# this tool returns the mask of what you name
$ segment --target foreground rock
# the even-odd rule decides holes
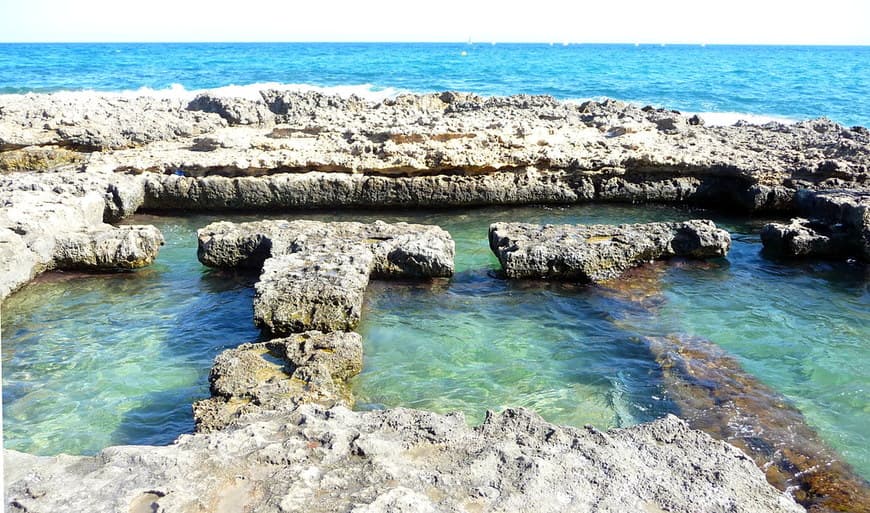
[[[354,401],[346,381],[362,370],[362,338],[356,333],[336,332],[332,333],[306,332],[286,338],[244,345],[223,352],[216,359],[210,375],[212,397],[195,403],[193,407],[197,431],[206,432],[222,429],[241,416],[264,411],[290,411],[300,404],[315,403],[328,407],[339,405],[351,407]]]
[[[654,223],[627,225],[538,225],[518,223],[496,223],[490,226],[489,235],[490,247],[499,259],[506,276],[510,278],[532,278],[587,282],[596,282],[617,277],[628,269],[649,261],[677,256],[696,258],[712,258],[726,256],[731,241],[728,232],[717,228],[711,220],[693,220],[679,223]]]
[[[804,510],[765,482],[762,474],[742,452],[689,428],[674,416],[633,428],[604,432],[555,426],[522,409],[489,416],[481,426],[469,429],[461,415],[443,415],[402,409],[358,414],[339,406],[328,410],[306,404],[289,414],[262,414],[246,424],[215,433],[182,436],[176,444],[166,447],[114,446],[93,457],[38,457],[5,450],[7,511],[48,512],[66,510],[84,510],[94,512],[137,511],[365,512],[486,511],[586,512],[657,511],[799,512]]]
[[[134,226],[116,227],[102,222],[116,220],[135,211],[144,200],[144,185],[141,178],[123,175],[89,175],[81,173],[66,172],[37,174],[19,173],[0,176],[0,256],[0,299],[4,298],[42,272],[54,269],[100,271],[130,270],[148,265],[153,261],[164,241],[158,230],[151,226]]]
[[[797,195],[797,206],[800,211],[813,219],[792,219],[789,225],[773,223],[766,225],[762,232],[762,240],[767,251],[786,257],[847,257],[858,258],[870,262],[870,189],[855,190],[803,191]]]
[[[418,279],[448,277],[453,274],[455,246],[449,234],[438,227],[403,223],[391,224],[380,222],[369,224],[347,222],[326,223],[310,221],[261,221],[237,224],[224,222],[214,223],[198,231],[198,257],[204,265],[222,268],[261,269],[260,279],[255,286],[254,309],[255,323],[269,333],[278,335],[311,330],[329,331],[345,331],[353,329],[359,323],[365,290],[370,278],[407,278]]]

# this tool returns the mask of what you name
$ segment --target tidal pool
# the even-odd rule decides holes
[[[401,406],[441,411],[462,410],[472,423],[481,420],[485,410],[525,405],[553,422],[607,428],[651,420],[675,410],[663,388],[661,371],[641,339],[645,337],[678,333],[707,338],[737,357],[747,371],[794,403],[818,432],[866,477],[870,476],[870,403],[867,399],[870,385],[870,281],[865,267],[843,263],[780,262],[764,258],[757,234],[763,221],[741,222],[708,212],[661,206],[588,205],[567,207],[488,208],[457,211],[384,212],[296,212],[266,217],[372,221],[377,219],[439,224],[450,232],[457,244],[456,276],[428,283],[376,281],[370,285],[360,328],[365,344],[365,369],[352,383],[360,409]],[[3,422],[5,447],[41,454],[90,454],[112,444],[166,444],[193,427],[190,403],[208,395],[207,376],[213,359],[221,350],[260,338],[253,325],[251,304],[253,276],[210,270],[197,262],[195,230],[214,220],[254,220],[265,216],[216,214],[184,216],[137,216],[127,222],[156,224],[168,240],[154,266],[134,273],[106,275],[47,274],[9,298],[2,304]],[[708,216],[733,233],[734,245],[728,257],[702,266],[670,264],[656,286],[654,314],[639,311],[592,286],[502,280],[487,241],[488,224],[497,221],[572,223],[610,223],[678,220]]]

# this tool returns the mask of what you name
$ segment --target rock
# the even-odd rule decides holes
[[[832,244],[827,245],[828,249],[841,256],[852,256],[856,255],[866,261],[870,261],[870,189],[865,188],[856,190],[835,190],[815,191],[803,190],[798,192],[795,200],[800,212],[816,221],[815,228],[832,234],[837,240]],[[827,228],[820,228],[822,222]],[[845,239],[841,245],[841,239]]]
[[[0,148],[53,145],[88,152],[104,149],[119,149],[161,141],[174,141],[213,131],[226,124],[219,116],[186,110],[181,100],[147,97],[127,97],[109,94],[105,95],[58,93],[50,94],[3,95],[0,99]]]
[[[5,298],[11,293],[27,283],[46,268],[46,263],[40,259],[38,255],[29,249],[23,238],[8,228],[0,228],[0,299]]]
[[[68,169],[73,165],[84,172],[123,171],[145,174],[148,186],[143,200],[147,209],[235,209],[389,206],[409,207],[604,201],[689,203],[746,211],[778,211],[795,213],[794,196],[799,189],[824,190],[835,179],[846,189],[865,188],[870,167],[870,138],[867,131],[850,129],[822,119],[787,125],[710,127],[672,110],[638,107],[612,100],[575,105],[543,96],[482,97],[458,92],[401,96],[378,103],[308,92],[266,90],[256,99],[226,98],[209,93],[187,101],[86,95],[5,95],[0,100],[0,162],[8,162],[7,169]],[[187,176],[163,176],[179,172]]]
[[[140,268],[151,264],[157,256],[159,249],[164,243],[164,238],[158,229],[150,225],[140,226],[131,225],[114,228],[107,225],[63,234],[57,237],[54,261],[57,268],[69,270],[84,270],[99,271]]]
[[[92,512],[127,511],[136,506],[169,511],[193,510],[270,512],[285,511],[327,512],[340,511],[427,511],[528,511],[549,512],[576,511],[669,511],[677,513],[712,511],[797,513],[804,510],[765,482],[761,471],[739,450],[686,427],[685,423],[671,416],[648,424],[605,432],[556,426],[523,409],[489,415],[481,427],[469,428],[461,415],[441,415],[405,409],[356,413],[339,406],[327,410],[308,403],[289,413],[268,412],[245,417],[245,422],[216,433],[185,435],[168,447],[127,446],[107,448],[94,457],[39,457],[6,450],[6,509],[39,512],[83,509]]]
[[[271,126],[274,122],[274,115],[263,101],[253,101],[240,98],[234,98],[215,96],[208,93],[197,95],[187,106],[188,111],[199,111],[217,114],[231,125],[246,125]]]
[[[145,209],[244,210],[331,207],[439,207],[504,204],[551,203],[573,203],[583,199],[593,200],[595,191],[590,181],[579,180],[576,187],[564,173],[542,173],[535,171],[499,173],[475,176],[446,176],[392,177],[337,173],[312,172],[301,174],[280,174],[258,177],[186,177],[170,175],[149,176],[146,185]]]
[[[0,177],[0,251],[5,255],[0,270],[0,299],[4,298],[43,271],[58,269],[105,271],[132,269],[151,264],[164,240],[155,227],[116,227],[106,224],[102,220],[116,220],[135,211],[141,205],[144,195],[144,185],[141,177],[125,175],[64,172],[60,173],[14,173]]]
[[[499,259],[506,276],[510,278],[530,278],[594,282],[615,278],[630,268],[652,260],[680,256],[695,258],[712,258],[725,256],[730,246],[730,235],[707,220],[694,220],[678,223],[655,223],[628,225],[537,225],[517,223],[496,223],[490,226],[489,235],[490,247]]]
[[[373,266],[373,256],[370,250],[359,242],[342,245],[329,244],[267,259],[255,288],[254,303],[254,320],[256,325],[269,333],[282,334],[311,330],[332,331],[345,331],[354,329],[360,320],[364,295]]]
[[[771,223],[765,225],[761,232],[761,238],[766,252],[784,257],[834,257],[842,255],[848,255],[850,250],[857,250],[851,243],[847,231],[843,229],[842,225],[829,226],[825,223],[799,218],[793,218],[789,224]]]
[[[326,334],[312,331],[266,342],[242,345],[237,348],[224,351],[216,359],[210,375],[212,397],[193,404],[194,416],[198,432],[209,432],[222,429],[243,415],[265,411],[289,411],[301,404],[315,403],[328,407],[336,405],[353,406],[353,399],[346,381],[362,370],[362,338],[356,333],[335,332]]]
[[[344,331],[354,329],[359,322],[365,290],[371,277],[382,279],[404,278],[417,279],[448,277],[453,274],[455,247],[450,235],[439,227],[401,223],[391,224],[380,222],[369,224],[346,222],[326,223],[310,221],[262,221],[250,223],[215,222],[198,231],[198,257],[204,265],[222,268],[263,269],[255,287],[254,306],[255,323],[268,333],[278,335],[311,330],[330,331]]]

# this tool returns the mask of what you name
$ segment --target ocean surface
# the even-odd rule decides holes
[[[635,103],[708,114],[704,119],[715,124],[730,124],[741,118],[752,122],[800,120],[825,116],[846,125],[870,125],[870,47],[743,46],[655,45],[509,44],[489,42],[444,44],[374,43],[116,44],[0,44],[0,94],[91,90],[98,91],[193,96],[197,91],[224,88],[227,94],[250,95],[263,86],[324,90],[376,99],[405,92],[468,91],[484,95],[545,94],[569,101],[608,97]]]
[[[675,334],[707,338],[737,358],[745,370],[802,411],[811,426],[865,477],[870,477],[870,284],[866,268],[847,263],[781,262],[764,257],[757,234],[764,220],[740,221],[705,212],[658,206],[585,205],[566,208],[493,208],[450,211],[288,213],[278,217],[330,220],[375,220],[438,223],[457,241],[457,274],[453,279],[426,285],[376,281],[369,289],[360,333],[365,337],[365,369],[352,383],[361,409],[400,406],[464,411],[471,422],[480,421],[485,410],[526,405],[553,422],[604,427],[631,425],[675,411],[665,393],[661,371],[641,342],[645,337]],[[808,47],[458,44],[0,44],[0,94],[105,92],[191,98],[202,90],[249,97],[262,87],[286,87],[379,99],[407,92],[462,90],[487,95],[531,93],[572,100],[606,97],[700,113],[710,122],[797,120],[825,116],[847,125],[870,125],[870,47]],[[46,274],[2,303],[3,434],[5,447],[41,454],[91,454],[113,444],[165,444],[193,428],[190,402],[208,396],[207,377],[214,357],[222,350],[260,337],[251,320],[252,277],[212,271],[197,262],[195,230],[216,219],[253,220],[253,216],[197,215],[183,218],[139,216],[129,222],[156,224],[168,241],[154,266],[131,273],[106,275]],[[673,265],[661,276],[655,313],[632,325],[625,306],[588,287],[513,283],[498,278],[498,264],[486,244],[487,226],[493,221],[604,223],[686,219],[700,215],[713,218],[733,233],[734,245],[729,255],[703,269]]]

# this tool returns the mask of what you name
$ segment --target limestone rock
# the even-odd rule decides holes
[[[185,435],[168,447],[127,446],[107,448],[94,457],[39,457],[5,450],[7,511],[25,510],[36,513],[69,510],[84,510],[96,513],[134,510],[287,512],[384,511],[444,511],[565,512],[670,511],[676,513],[727,511],[738,513],[797,513],[804,509],[766,483],[762,472],[739,450],[686,427],[683,422],[671,416],[648,424],[605,432],[552,425],[524,409],[489,415],[481,427],[469,428],[461,415],[443,415],[404,409],[356,413],[339,406],[327,410],[310,403],[290,412],[268,412],[245,417],[245,422],[216,433]]]
[[[263,269],[255,287],[254,308],[255,323],[266,332],[277,335],[311,330],[332,331],[352,330],[359,323],[365,290],[370,278],[423,278],[448,277],[453,274],[455,246],[449,234],[438,227],[403,223],[389,224],[378,221],[370,224],[347,222],[327,223],[301,220],[291,222],[278,220],[236,224],[224,222],[212,223],[198,231],[198,257],[202,263],[211,267]]]
[[[274,257],[265,261],[259,280],[255,286],[254,307],[254,320],[256,325],[269,333],[282,334],[312,330],[329,331],[345,331],[354,329],[359,323],[365,291],[373,265],[373,255],[364,245],[358,244],[328,245]]]
[[[315,403],[329,407],[339,404],[350,407],[354,402],[346,381],[362,370],[362,342],[359,334],[342,332],[324,333],[311,331],[261,343],[247,344],[222,352],[216,359],[210,375],[212,397],[195,403],[193,407],[198,432],[209,432],[224,428],[242,415],[265,411],[291,410],[300,404]]]
[[[843,233],[846,240],[844,244],[835,243],[830,249],[841,256],[849,256],[856,255],[870,262],[870,188],[852,189],[838,189],[817,191],[803,190],[798,193],[796,199],[799,211],[806,216],[826,225],[825,230],[835,234],[839,240],[839,234]]]
[[[510,278],[531,278],[595,282],[617,277],[628,269],[648,261],[676,256],[696,258],[724,257],[730,247],[730,235],[707,220],[693,220],[679,223],[654,223],[627,225],[537,225],[517,223],[496,223],[490,226],[489,237],[491,248],[499,259],[506,276]]]
[[[14,173],[0,176],[0,252],[7,253],[0,268],[0,299],[4,298],[41,272],[57,268],[101,271],[137,268],[152,262],[164,240],[154,227],[128,227],[116,228],[103,222],[116,220],[132,213],[141,205],[144,198],[144,183],[141,177],[121,174],[85,173],[65,171],[56,173]]]
[[[157,256],[159,249],[164,243],[164,238],[157,228],[149,225],[139,226],[128,225],[115,228],[107,225],[63,234],[57,237],[54,261],[58,268],[72,270],[94,270],[98,271],[141,268],[151,264]]]
[[[190,111],[199,111],[217,114],[231,125],[255,125],[266,126],[274,123],[274,115],[263,101],[252,101],[241,98],[228,98],[205,93],[197,96],[185,107]]]

